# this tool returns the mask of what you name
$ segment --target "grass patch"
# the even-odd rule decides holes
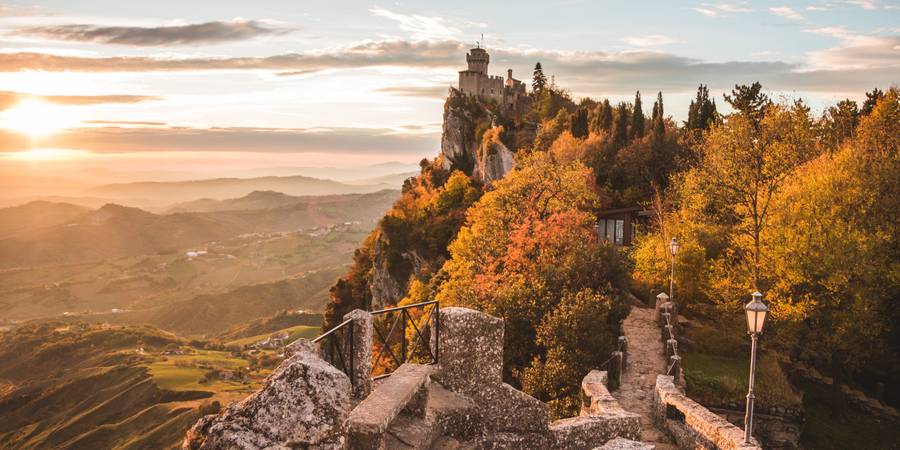
[[[199,350],[195,354],[179,355],[170,355],[160,358],[149,365],[150,372],[155,383],[162,389],[178,391],[198,390],[216,392],[252,391],[259,386],[259,377],[253,377],[246,382],[215,379],[201,382],[208,371],[215,369],[232,370],[248,366],[249,362],[241,358],[235,357],[226,352]]]
[[[694,352],[683,353],[684,374],[687,384],[687,394],[699,403],[709,406],[729,407],[735,405],[744,406],[749,380],[749,364],[748,357],[738,358]],[[757,367],[756,382],[757,405],[769,407],[775,406],[798,409],[801,405],[801,396],[793,389],[774,356],[767,353],[760,353]]]
[[[240,339],[228,342],[225,344],[228,346],[236,345],[241,347],[261,341],[276,333],[285,332],[289,335],[287,342],[291,342],[299,338],[313,339],[314,338],[321,334],[321,327],[317,326],[303,325],[299,325],[268,333]]]

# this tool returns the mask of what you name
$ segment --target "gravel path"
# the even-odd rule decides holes
[[[624,409],[641,415],[642,433],[641,440],[656,446],[657,450],[672,450],[676,449],[669,437],[658,429],[652,420],[653,394],[657,375],[665,373],[666,369],[664,357],[662,353],[661,332],[654,319],[654,309],[634,306],[623,324],[624,333],[628,340],[628,358],[627,365],[620,388],[612,394]]]

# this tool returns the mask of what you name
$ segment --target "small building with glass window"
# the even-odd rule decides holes
[[[633,242],[635,227],[638,223],[646,223],[652,215],[652,211],[644,209],[640,207],[631,207],[627,208],[621,208],[602,211],[598,214],[598,222],[596,226],[597,233],[601,238],[620,246],[630,246]]]

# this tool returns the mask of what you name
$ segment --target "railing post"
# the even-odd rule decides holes
[[[682,365],[681,357],[677,355],[672,355],[669,359],[670,364],[671,368],[669,375],[674,376],[674,381],[677,385],[679,383],[681,370],[681,363]]]
[[[407,356],[407,338],[406,334],[407,330],[407,321],[408,315],[406,309],[400,311],[402,321],[401,332],[401,363],[405,363],[408,361]],[[387,342],[386,345],[390,345]]]
[[[608,375],[609,373],[609,386],[610,390],[615,390],[619,388],[621,384],[623,361],[623,354],[619,351],[612,352],[612,357],[609,364]]]
[[[618,347],[620,352],[622,352],[622,364],[623,370],[627,370],[628,354],[628,342],[627,337],[623,336],[618,336]]]
[[[677,354],[677,345],[678,343],[676,339],[669,339],[666,343],[666,352],[665,350],[666,358],[668,359],[672,356]]]
[[[345,315],[344,320],[352,319],[347,336],[350,344],[348,354],[350,376],[353,386],[353,393],[356,398],[366,398],[371,391],[372,383],[371,379],[372,365],[372,340],[373,328],[372,315],[364,310],[356,309]]]

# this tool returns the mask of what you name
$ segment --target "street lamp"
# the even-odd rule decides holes
[[[670,284],[670,291],[669,295],[670,299],[674,304],[675,299],[674,294],[674,288],[675,266],[675,258],[680,246],[678,242],[674,236],[670,243],[670,250],[672,257],[671,271]]]
[[[762,333],[767,313],[770,309],[761,301],[762,295],[759,291],[752,293],[752,300],[744,306],[746,314],[748,330],[752,340],[749,382],[749,391],[747,397],[745,420],[745,443],[750,443],[752,428],[753,409],[755,396],[754,395],[757,345],[758,335]]]

